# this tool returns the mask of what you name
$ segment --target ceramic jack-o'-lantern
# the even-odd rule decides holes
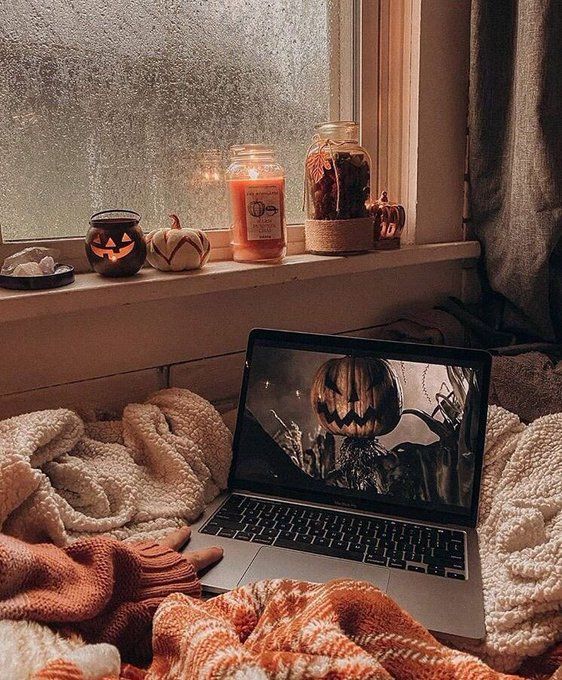
[[[143,265],[146,257],[146,244],[144,235],[139,225],[140,215],[134,211],[126,210],[109,210],[96,213],[90,218],[90,228],[86,236],[86,253],[93,270],[104,276],[113,277],[121,277],[135,275]]]
[[[375,249],[384,250],[396,249],[400,248],[400,238],[405,224],[406,216],[405,210],[402,205],[389,202],[387,192],[383,191],[378,201],[374,202],[370,210],[374,220],[374,245]]]
[[[402,410],[402,391],[397,377],[388,362],[376,358],[347,356],[328,360],[318,370],[314,378],[311,390],[311,400],[312,406],[322,427],[336,435],[357,438],[372,438],[387,434],[395,428],[401,418]]]

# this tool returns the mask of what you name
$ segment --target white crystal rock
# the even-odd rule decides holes
[[[55,273],[55,262],[52,256],[46,256],[40,260],[39,265],[43,274],[46,275]]]
[[[56,249],[41,247],[29,247],[5,259],[0,273],[9,275],[14,273],[18,265],[29,263],[38,263],[49,256],[54,262],[59,258],[59,253]]]
[[[44,274],[39,263],[35,262],[25,262],[27,263],[20,264],[16,266],[12,273],[12,276],[41,276]]]

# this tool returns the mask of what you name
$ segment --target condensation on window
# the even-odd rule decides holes
[[[301,222],[302,165],[314,123],[329,117],[330,85],[330,17],[334,15],[333,0],[15,0],[0,3],[0,224],[4,240],[84,235],[90,214],[100,209],[131,208],[141,212],[144,230],[167,225],[169,212],[177,212],[185,225],[203,228],[225,228],[228,221],[222,174],[231,144],[255,142],[274,144],[287,171],[288,222]]]

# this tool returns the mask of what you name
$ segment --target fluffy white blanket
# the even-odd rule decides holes
[[[121,420],[86,423],[74,412],[64,409],[40,411],[19,416],[0,422],[0,530],[33,542],[49,540],[59,546],[81,537],[103,533],[122,539],[158,539],[170,529],[194,520],[208,502],[226,486],[231,456],[231,436],[217,411],[204,399],[186,390],[170,389],[157,392],[145,404],[131,404],[126,407]]]
[[[109,644],[86,644],[79,635],[65,636],[54,631],[47,625],[29,621],[0,620],[0,666],[2,670],[2,678],[9,680],[31,680],[49,663],[58,660],[74,664],[82,672],[80,677],[77,672],[69,676],[68,672],[57,674],[55,668],[40,677],[54,680],[59,677],[67,678],[72,677],[78,680],[108,680],[119,677],[121,658],[117,648]]]
[[[514,414],[498,407],[490,407],[488,422],[480,507],[479,534],[483,575],[486,621],[486,640],[471,649],[497,670],[514,671],[525,657],[537,655],[562,638],[562,413],[543,417],[525,427]]]

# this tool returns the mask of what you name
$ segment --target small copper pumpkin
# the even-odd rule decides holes
[[[405,210],[402,205],[389,202],[387,192],[383,191],[378,201],[375,202],[371,208],[371,213],[374,219],[374,237],[375,241],[374,245],[375,249],[396,249],[400,247],[400,237],[405,224],[406,216]]]
[[[398,378],[388,362],[377,358],[347,356],[329,360],[320,366],[314,378],[311,390],[311,403],[321,425],[334,434],[346,437],[375,437],[386,434],[394,429],[400,420],[402,412],[402,391]]]

